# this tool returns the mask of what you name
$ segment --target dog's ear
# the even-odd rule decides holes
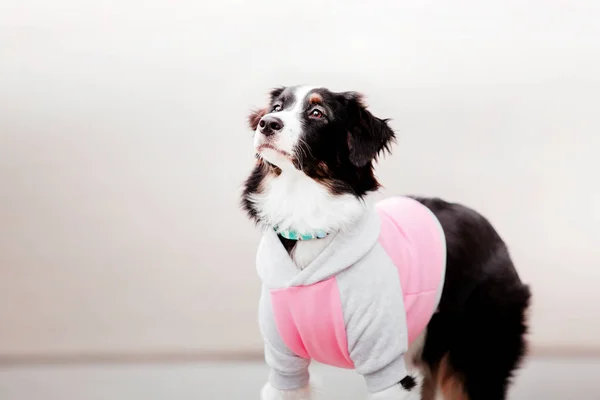
[[[261,119],[267,113],[267,109],[263,107],[263,109],[254,110],[249,114],[248,119],[248,124],[252,131],[256,130]]]
[[[344,92],[339,95],[339,99],[345,107],[348,116],[347,137],[350,161],[357,167],[362,167],[377,159],[378,155],[383,151],[390,151],[390,146],[395,139],[395,134],[391,128],[387,124],[388,120],[380,119],[371,114],[367,109],[361,94],[354,92]]]

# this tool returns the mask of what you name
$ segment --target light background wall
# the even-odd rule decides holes
[[[140,1],[25,1],[0,3],[0,356],[156,355],[165,354],[242,354],[261,350],[255,321],[258,284],[253,263],[258,234],[237,208],[239,188],[253,161],[251,134],[244,124],[248,108],[263,105],[269,87],[300,83],[321,84],[336,90],[363,91],[375,115],[392,118],[400,139],[393,155],[382,162],[378,171],[388,193],[416,193],[439,196],[469,204],[489,216],[509,244],[522,277],[532,284],[535,299],[531,317],[533,346],[556,349],[600,349],[600,229],[600,112],[600,3],[596,1],[312,1]]]

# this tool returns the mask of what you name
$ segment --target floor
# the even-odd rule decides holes
[[[204,363],[117,365],[102,364],[97,365],[33,366],[0,366],[0,400],[200,400],[206,399],[215,400],[258,399],[258,392],[268,371],[261,363]],[[573,399],[600,400],[600,359],[561,359],[540,358],[529,360],[517,377],[509,398],[517,400],[568,400]],[[323,388],[328,395],[324,399],[364,400],[365,391],[361,379],[351,371],[343,371],[317,365],[313,369],[313,373],[323,384]]]

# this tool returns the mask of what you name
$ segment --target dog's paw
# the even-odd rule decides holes
[[[264,385],[261,391],[261,400],[315,400],[313,395],[315,391],[312,385],[307,386],[299,389],[293,390],[280,390],[275,388],[268,383]]]
[[[398,384],[379,392],[369,394],[368,400],[407,400],[411,399],[411,392],[405,390],[402,386]]]

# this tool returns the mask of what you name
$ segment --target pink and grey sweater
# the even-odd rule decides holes
[[[438,305],[443,285],[446,258],[445,239],[441,226],[431,211],[413,199],[402,197],[394,197],[378,203],[375,209],[366,214],[353,229],[338,234],[318,257],[302,271],[298,269],[274,232],[266,229],[258,249],[257,267],[263,286],[259,310],[259,322],[265,345],[265,359],[271,370],[269,381],[273,387],[283,390],[297,389],[306,385],[309,378],[308,367],[311,360],[343,368],[353,368],[364,376],[369,392],[381,391],[396,384],[407,375],[403,356],[409,345],[425,328]]]

